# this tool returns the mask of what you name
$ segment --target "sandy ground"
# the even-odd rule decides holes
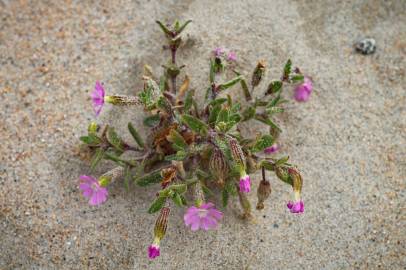
[[[22,1],[0,0],[0,9],[0,269],[406,269],[406,253],[405,185],[406,177],[406,5],[406,1],[297,1],[275,0],[213,1],[90,1]],[[163,38],[154,22],[155,18],[171,21],[176,18],[195,20],[187,31],[187,45],[179,56],[179,61],[186,64],[194,89],[205,90],[208,67],[207,62],[211,48],[222,45],[236,50],[242,70],[248,74],[258,59],[266,59],[270,66],[266,79],[278,78],[283,64],[289,57],[316,81],[310,103],[289,102],[287,111],[278,121],[284,129],[281,139],[283,149],[302,170],[304,178],[305,215],[297,216],[288,213],[284,203],[291,198],[291,189],[272,177],[273,193],[263,212],[255,211],[256,224],[247,224],[238,219],[238,205],[233,203],[227,211],[220,229],[209,233],[187,231],[182,221],[183,210],[173,210],[167,235],[162,244],[162,255],[154,261],[147,259],[146,250],[152,238],[152,226],[156,216],[145,213],[155,192],[134,187],[128,192],[118,183],[110,189],[111,195],[107,203],[97,208],[89,207],[77,188],[78,175],[89,172],[88,163],[80,158],[78,138],[85,133],[87,124],[93,117],[89,94],[96,80],[103,80],[110,92],[130,94],[140,90],[143,64],[148,63],[158,71],[167,55],[162,51]],[[136,122],[142,115],[131,115],[131,110],[107,108],[98,120],[103,123],[111,122],[119,129],[129,118]],[[377,52],[369,57],[354,53],[352,46],[354,41],[367,35],[377,40]],[[97,173],[101,173],[112,165],[105,162]],[[292,94],[288,89],[285,97],[290,98]],[[247,126],[249,132],[258,126]],[[250,197],[256,202],[254,191]]]

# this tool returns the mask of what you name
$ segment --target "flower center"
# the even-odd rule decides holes
[[[208,210],[206,209],[199,209],[198,212],[198,216],[201,218],[206,217],[206,216],[208,212]]]
[[[97,191],[98,189],[98,184],[97,183],[93,183],[92,182],[91,187],[93,191]]]

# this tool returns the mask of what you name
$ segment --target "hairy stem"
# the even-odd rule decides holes
[[[175,67],[176,65],[176,54],[177,50],[176,46],[172,46],[171,51],[172,59],[172,63]],[[174,77],[173,75],[171,79],[172,85],[172,92],[176,94],[177,91],[176,86],[176,77],[177,77],[175,74]]]

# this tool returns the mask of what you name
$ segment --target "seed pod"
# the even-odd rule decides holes
[[[168,207],[163,207],[161,210],[159,215],[156,221],[154,231],[154,237],[160,240],[163,238],[166,232],[168,221],[168,217],[170,212],[170,208]]]
[[[237,140],[233,138],[230,138],[228,142],[229,142],[229,144],[233,160],[235,161],[235,163],[241,167],[241,169],[245,170],[246,164],[245,156],[243,151]]]
[[[216,148],[215,147],[213,154],[212,154],[210,159],[209,166],[211,171],[217,178],[217,182],[220,186],[224,186],[224,182],[227,176],[228,170],[228,165],[224,155],[222,153],[220,149]]]
[[[253,72],[252,79],[251,83],[252,87],[256,87],[260,82],[263,77],[265,70],[266,64],[264,60],[260,60],[257,65]]]
[[[128,106],[129,105],[136,105],[140,104],[140,102],[139,98],[134,96],[116,95],[113,95],[109,96],[105,96],[104,98],[105,102],[110,103],[114,105]]]
[[[265,180],[261,180],[261,181],[258,188],[257,193],[258,200],[256,208],[258,210],[262,210],[264,207],[264,201],[270,196],[271,192],[271,187],[270,182]]]

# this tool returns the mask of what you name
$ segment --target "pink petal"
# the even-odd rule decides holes
[[[97,181],[94,177],[86,175],[82,175],[78,178],[81,180],[86,182],[90,184],[94,182],[98,182]]]
[[[214,207],[214,204],[210,202],[209,203],[203,204],[199,207],[202,209],[209,209]]]
[[[200,223],[200,219],[197,219],[196,221],[192,223],[191,228],[192,231],[197,231],[199,229]]]
[[[199,218],[200,219],[198,215],[196,214],[192,214],[188,215],[185,215],[184,218],[185,225],[189,226],[190,225],[194,223],[199,222]]]
[[[219,220],[223,217],[223,213],[216,209],[211,209],[209,212],[209,216],[214,218],[218,220]]]
[[[201,223],[201,227],[202,229],[208,231],[206,230],[212,229],[217,227],[217,222],[216,220],[209,217],[206,217],[202,219]]]
[[[82,184],[78,187],[84,192],[82,193],[84,197],[89,198],[91,197],[93,193],[93,189],[89,186],[86,184]]]

